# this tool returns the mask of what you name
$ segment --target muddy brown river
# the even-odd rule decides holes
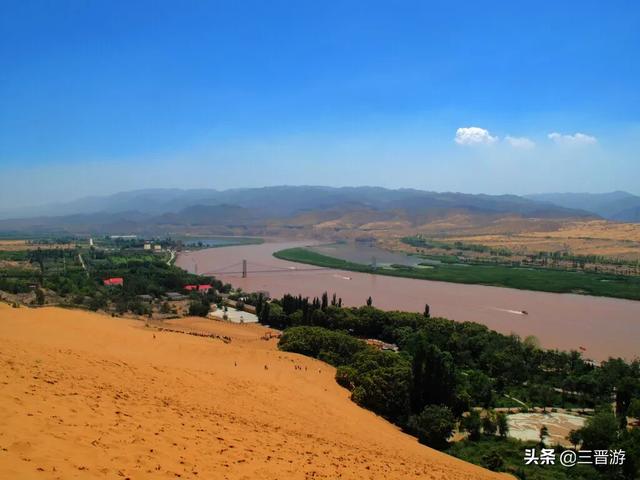
[[[440,316],[459,321],[471,321],[480,323],[505,334],[515,333],[522,336],[535,335],[544,347],[571,350],[583,349],[584,357],[599,361],[614,355],[630,360],[640,356],[640,302],[636,301],[589,296],[528,291],[506,288],[411,279],[327,269],[277,259],[272,255],[276,250],[312,244],[310,242],[276,242],[257,245],[222,247],[179,254],[176,264],[188,271],[214,275],[221,280],[247,291],[267,290],[272,297],[279,297],[286,293],[319,296],[325,291],[338,294],[346,305],[355,306],[363,305],[368,297],[372,297],[374,306],[382,309],[423,312],[425,303],[430,304],[432,316]],[[248,278],[241,278],[242,259],[247,261]]]

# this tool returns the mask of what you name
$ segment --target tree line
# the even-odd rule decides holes
[[[505,436],[508,428],[505,416],[494,412],[493,408],[504,405],[505,395],[517,394],[531,404],[544,407],[596,407],[599,415],[609,411],[609,420],[614,419],[615,437],[597,436],[605,448],[627,442],[630,449],[636,448],[637,428],[627,435],[626,418],[640,407],[640,362],[612,358],[598,366],[584,360],[580,353],[541,349],[533,339],[523,340],[514,335],[504,335],[473,322],[456,322],[442,318],[430,318],[427,305],[423,314],[395,311],[383,311],[373,307],[371,299],[362,307],[342,307],[325,293],[316,299],[287,295],[270,302],[260,299],[256,308],[261,322],[284,330],[279,346],[282,350],[296,352],[323,360],[337,367],[336,381],[351,391],[352,400],[384,417],[417,436],[423,443],[442,449],[449,447],[447,440],[455,427],[467,432],[471,442],[489,435]],[[381,351],[362,340],[374,339],[398,345],[399,352]],[[585,444],[590,446],[594,443],[585,439]],[[609,406],[614,401],[614,412]]]

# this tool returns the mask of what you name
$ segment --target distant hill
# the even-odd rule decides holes
[[[347,215],[361,223],[398,220],[410,224],[423,224],[434,218],[444,217],[455,212],[473,215],[514,215],[529,218],[586,218],[595,216],[587,211],[514,195],[478,195],[448,192],[441,193],[409,189],[392,190],[379,187],[350,187],[338,188],[315,186],[279,186],[221,191],[204,189],[198,190],[158,189],[127,192],[101,197],[91,197],[64,204],[39,207],[40,211],[52,213],[24,218],[0,220],[0,231],[59,231],[91,233],[112,232],[155,232],[180,230],[186,227],[199,227],[210,226],[234,228],[270,223],[281,225],[297,225],[302,218],[316,218],[324,223]]]
[[[0,210],[0,218],[26,218],[48,216],[64,216],[78,214],[86,214],[99,212],[110,213],[117,213],[129,211],[136,211],[142,213],[156,215],[168,212],[176,212],[183,208],[200,203],[208,203],[202,200],[211,198],[213,201],[218,191],[209,189],[193,189],[189,190],[177,189],[145,189],[118,193],[110,195],[85,197],[69,202],[13,209],[6,209]]]
[[[183,190],[179,189],[155,189],[124,192],[105,196],[87,197],[70,202],[34,207],[28,209],[4,210],[0,218],[27,218],[49,216],[64,216],[77,214],[135,212],[152,215],[175,213],[192,206],[234,205],[249,209],[263,217],[285,217],[313,210],[323,210],[347,205],[386,210],[398,208],[415,213],[435,208],[457,208],[486,213],[501,213],[508,212],[526,215],[538,214],[556,216],[576,215],[583,216],[587,214],[581,205],[554,207],[534,199],[512,195],[477,195],[449,192],[443,193],[410,189],[389,189],[378,187],[346,187],[338,188],[319,186],[276,186],[259,188],[219,190],[207,189]],[[570,211],[566,208],[580,211]]]
[[[556,193],[528,195],[527,198],[537,201],[548,202],[561,207],[586,210],[604,218],[611,220],[636,223],[640,221],[640,197],[623,191],[617,191],[613,192],[596,194],[586,193]]]
[[[223,224],[228,225],[245,225],[251,223],[256,220],[256,216],[248,209],[233,205],[220,205],[210,206],[196,205],[184,209],[177,213],[168,213],[155,217],[150,218],[147,223],[155,225],[182,225],[197,226]]]

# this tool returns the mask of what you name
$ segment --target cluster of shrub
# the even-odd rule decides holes
[[[428,306],[423,314],[380,310],[370,306],[342,308],[334,297],[330,302],[326,293],[319,298],[310,299],[288,295],[268,303],[262,299],[256,307],[261,322],[284,330],[279,346],[282,350],[296,352],[323,360],[337,367],[336,380],[351,391],[353,400],[418,436],[423,443],[442,449],[448,446],[447,440],[456,426],[468,432],[470,441],[478,440],[482,434],[506,436],[507,427],[504,415],[494,414],[490,410],[499,405],[505,393],[515,389],[540,402],[539,406],[562,406],[567,404],[591,407],[610,404],[615,391],[615,407],[616,439],[601,437],[601,448],[629,440],[625,419],[640,397],[640,362],[627,363],[620,359],[611,359],[599,366],[583,360],[578,352],[564,352],[540,349],[534,341],[523,341],[515,335],[502,335],[480,324],[428,317]],[[399,352],[380,351],[362,340],[375,339],[398,345]],[[478,416],[478,406],[488,413]]]
[[[0,260],[5,260],[27,264],[27,268],[20,266],[4,266],[0,276],[0,290],[14,294],[28,293],[32,290],[34,285],[45,286],[50,283],[51,272],[65,272],[71,275],[75,273],[73,262],[74,254],[77,258],[77,251],[73,249],[65,250],[38,247],[32,250],[12,251],[0,251]],[[66,269],[66,260],[71,264]],[[76,266],[81,270],[80,265]]]

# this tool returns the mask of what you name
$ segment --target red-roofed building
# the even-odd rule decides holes
[[[190,291],[207,292],[212,289],[212,285],[186,285],[184,288],[185,290]]]
[[[119,277],[114,277],[116,278],[111,278],[107,279],[103,282],[105,286],[123,286],[124,280],[123,278]]]

